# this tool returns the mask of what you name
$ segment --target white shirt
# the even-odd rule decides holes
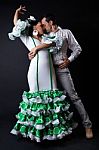
[[[54,33],[55,35],[57,40],[56,41],[56,47],[54,51],[53,52],[53,60],[54,64],[58,64],[62,62],[62,59],[67,58],[67,51],[68,49],[72,50],[72,52],[68,59],[71,61],[69,62],[71,62],[78,57],[78,56],[81,52],[82,50],[79,44],[70,30],[66,29],[61,29],[60,26],[58,31]]]

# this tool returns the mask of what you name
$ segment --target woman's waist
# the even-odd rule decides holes
[[[35,55],[35,59],[37,56],[38,54],[38,58],[42,58],[47,59],[49,58],[49,54],[47,50],[42,50],[38,51],[39,52]]]
[[[47,53],[39,52],[41,53],[36,54],[34,58],[32,58],[31,63],[37,63],[38,60],[38,63],[49,63],[49,55]],[[52,58],[51,61],[52,63]]]

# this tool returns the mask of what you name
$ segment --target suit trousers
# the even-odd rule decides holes
[[[92,127],[92,123],[89,118],[88,113],[87,113],[83,104],[75,89],[74,85],[70,72],[68,68],[63,69],[55,68],[56,73],[57,83],[58,89],[61,85],[63,92],[64,90],[64,94],[68,94],[69,97],[71,101],[75,106],[75,107],[77,110],[81,118],[83,126],[86,128],[90,128]]]

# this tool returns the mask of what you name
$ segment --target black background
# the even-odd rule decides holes
[[[19,6],[21,4],[25,5],[28,11],[25,16],[26,17],[30,15],[34,15],[36,17],[40,17],[44,14],[50,12],[55,14],[57,18],[59,24],[62,28],[66,28],[71,30],[82,48],[82,53],[75,61],[71,63],[70,69],[73,80],[77,91],[82,100],[89,115],[93,123],[93,128],[98,128],[99,124],[98,117],[99,112],[98,111],[98,71],[98,50],[99,36],[98,38],[99,30],[99,23],[98,6],[95,1],[73,0],[49,0],[11,0],[3,1],[5,0],[0,1],[0,121],[2,125],[0,125],[0,131],[5,127],[9,133],[16,121],[14,116],[18,111],[18,105],[21,100],[21,96],[24,90],[28,91],[27,74],[29,63],[28,56],[27,58],[28,51],[18,38],[14,41],[9,40],[8,36],[8,32],[11,32],[13,25],[13,16],[15,11]],[[7,123],[3,126],[4,121]]]

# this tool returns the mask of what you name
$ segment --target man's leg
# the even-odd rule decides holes
[[[60,84],[61,84],[62,87],[65,92],[65,95],[67,92],[71,100],[75,106],[77,110],[81,117],[84,128],[85,126],[86,133],[86,137],[89,138],[93,137],[92,131],[91,127],[92,129],[92,124],[87,113],[81,100],[78,96],[78,95],[74,87],[74,85],[69,71],[65,72],[58,72],[57,70],[56,74],[57,78],[57,82]]]

